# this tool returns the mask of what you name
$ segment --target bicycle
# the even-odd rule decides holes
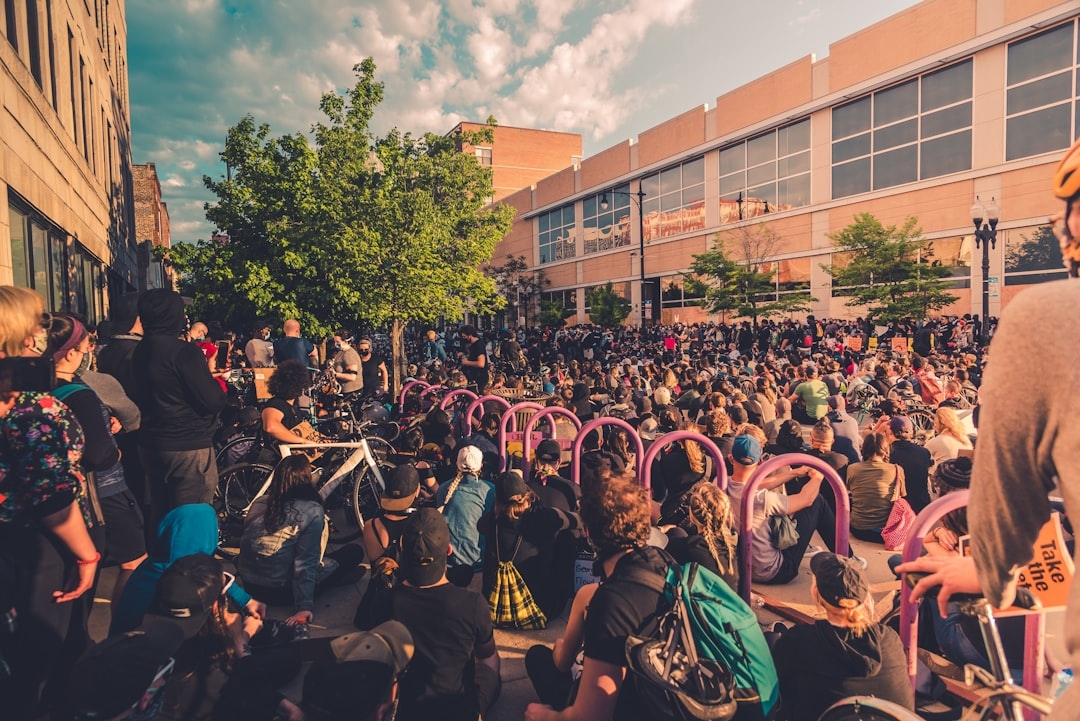
[[[959,721],[987,721],[998,718],[1008,721],[1024,721],[1024,708],[1045,717],[1051,712],[1053,701],[1014,684],[1001,640],[992,606],[982,597],[962,596],[958,594],[953,598],[961,601],[961,611],[978,619],[983,642],[988,654],[991,670],[970,664],[964,667],[964,684],[974,688],[977,682],[990,691],[966,709]],[[818,721],[923,721],[918,715],[894,703],[871,697],[858,696],[844,699],[827,709]],[[1037,607],[1037,601],[1021,588],[1016,601],[1018,607],[1030,609]],[[913,586],[921,575],[908,573],[906,581]]]
[[[385,439],[365,432],[378,424],[373,421],[363,420],[356,422],[347,439],[299,444],[283,444],[278,447],[281,458],[295,452],[318,451],[320,455],[313,470],[313,477],[325,504],[330,527],[329,541],[336,544],[346,543],[359,537],[367,521],[377,515],[384,485],[383,474],[393,466],[388,459],[395,454],[395,449]],[[245,462],[228,467],[219,473],[217,506],[219,513],[219,553],[225,557],[233,557],[237,554],[244,521],[254,501],[267,492],[273,479],[274,466],[259,462]],[[324,421],[340,423],[340,419],[334,418]]]

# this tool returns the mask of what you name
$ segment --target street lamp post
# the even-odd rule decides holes
[[[984,206],[977,195],[975,201],[970,210],[971,218],[975,227],[975,244],[978,249],[981,244],[982,254],[982,312],[980,341],[983,346],[988,342],[989,328],[989,250],[996,247],[997,227],[999,220],[999,207],[994,197]]]
[[[636,198],[638,207],[639,247],[639,258],[640,268],[639,272],[640,296],[640,329],[643,333],[646,325],[646,306],[645,301],[646,287],[644,245],[643,203],[646,193],[640,189],[636,192],[614,191],[606,191],[601,195],[600,208],[605,211],[608,207],[607,193],[609,192],[613,195],[622,195],[632,199]]]

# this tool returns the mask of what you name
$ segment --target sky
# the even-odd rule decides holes
[[[462,120],[483,121],[491,115],[502,125],[581,133],[587,157],[699,105],[715,106],[715,97],[809,54],[826,58],[830,44],[912,5],[918,0],[526,0],[146,0],[127,3],[129,69],[134,163],[155,162],[170,216],[173,242],[192,242],[212,234],[202,206],[214,197],[203,187],[202,176],[223,177],[225,169],[219,157],[228,128],[250,113],[257,123],[269,123],[273,136],[308,131],[320,118],[318,101],[325,92],[343,92],[354,84],[353,65],[372,56],[386,93],[371,125],[378,135],[394,127],[412,133],[447,132]]]

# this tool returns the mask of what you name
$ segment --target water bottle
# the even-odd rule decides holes
[[[1055,674],[1050,695],[1054,699],[1060,697],[1071,683],[1073,679],[1073,673],[1071,668],[1065,668]]]

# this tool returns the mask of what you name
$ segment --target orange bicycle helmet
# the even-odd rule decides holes
[[[1069,200],[1075,198],[1080,192],[1080,140],[1077,140],[1061,160],[1053,176],[1053,195],[1063,200]]]

